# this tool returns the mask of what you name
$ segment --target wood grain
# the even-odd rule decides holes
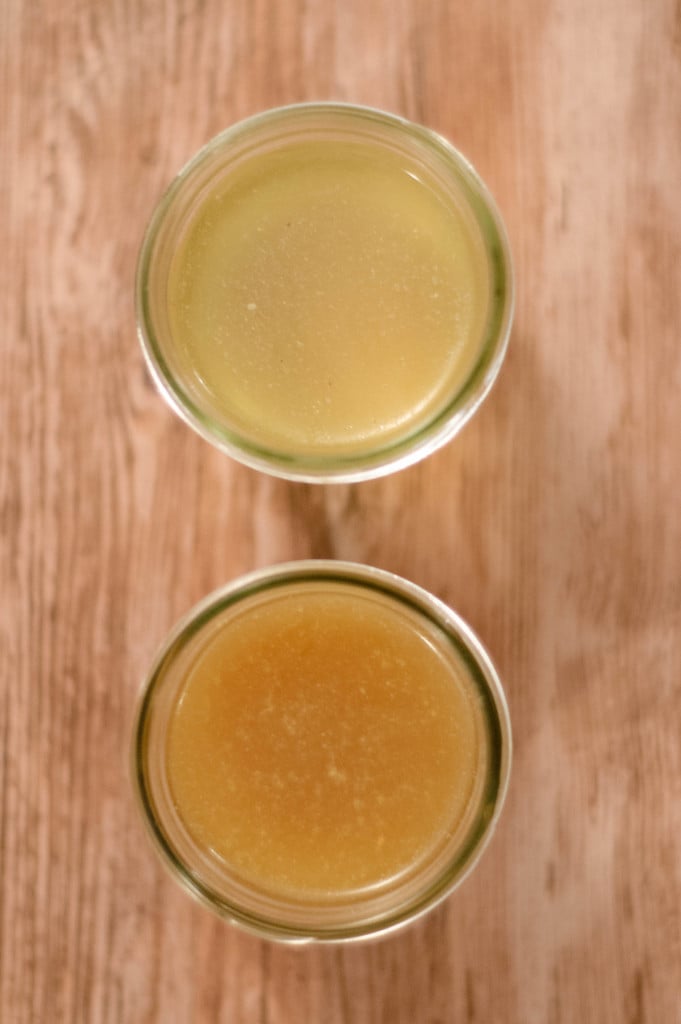
[[[280,0],[110,0],[5,0],[0,6],[0,381],[1,665],[0,1020],[7,1022],[286,1024],[517,1024],[675,1024],[681,1020],[681,457],[681,131],[681,6],[672,0],[594,0],[460,4],[440,0]],[[158,643],[176,618],[207,591],[253,566],[310,555],[368,561],[406,575],[453,603],[487,643],[506,682],[515,727],[516,757],[509,803],[495,842],[466,886],[426,921],[390,941],[339,950],[287,951],[238,934],[196,907],[166,878],[143,839],[127,783],[128,730],[137,686]],[[195,437],[167,411],[147,380],[135,337],[131,293],[140,235],[158,194],[187,157],[216,131],[259,108],[310,98],[337,98],[385,107],[423,121],[448,135],[475,163],[498,198],[511,234],[519,286],[516,321],[507,363],[490,400],[454,444],[413,469],[377,482],[329,488],[280,483],[239,467]]]

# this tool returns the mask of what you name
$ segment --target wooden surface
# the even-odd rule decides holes
[[[462,4],[442,0],[173,0],[25,0],[0,3],[0,398],[2,856],[0,1020],[5,1023],[210,1024],[553,1024],[678,1024],[681,1009],[681,9],[675,0],[516,0]],[[138,824],[126,776],[128,733],[136,689],[164,632],[205,592],[255,566],[308,556],[343,557],[388,567],[429,588],[456,607],[486,642],[506,683],[517,749],[509,800],[495,841],[465,887],[427,920],[396,938],[364,947],[299,951],[273,947],[232,930],[192,903],[160,870]],[[267,106],[315,97],[364,102],[406,114],[444,132],[473,160],[499,200],[511,235],[518,277],[517,314],[507,361],[492,395],[457,440],[422,465],[378,482],[329,488],[280,483],[240,467],[210,448],[173,417],[149,384],[136,339],[131,295],[142,229],[163,186],[200,144],[233,121]]]

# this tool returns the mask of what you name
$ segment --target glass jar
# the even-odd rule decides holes
[[[310,103],[270,110],[233,126],[207,144],[178,175],[155,209],[141,248],[136,291],[138,333],[151,374],[170,407],[206,439],[245,465],[285,478],[313,482],[347,482],[380,476],[416,462],[449,441],[472,415],[490,389],[504,357],[512,318],[513,296],[511,256],[503,223],[488,190],[468,162],[441,136],[402,118],[368,108],[330,103]]]
[[[140,695],[133,734],[133,781],[143,819],[164,864],[191,895],[222,917],[262,937],[287,942],[341,942],[387,934],[421,916],[442,901],[473,869],[491,838],[505,799],[511,760],[511,727],[503,689],[489,657],[469,627],[446,605],[413,583],[372,567],[344,562],[306,561],[280,565],[244,576],[204,599],[172,631],[156,657]]]

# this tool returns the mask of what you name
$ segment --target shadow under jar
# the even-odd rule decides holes
[[[382,935],[409,923],[439,903],[473,868],[490,839],[503,804],[510,770],[511,730],[503,690],[489,657],[471,631],[454,612],[421,588],[387,572],[352,563],[313,561],[284,564],[243,577],[205,599],[173,630],[157,657],[140,696],[133,738],[133,779],[144,821],[163,860],[186,889],[215,912],[262,937],[289,942],[337,942]]]
[[[503,359],[512,317],[513,296],[511,260],[504,228],[491,196],[468,162],[441,136],[401,118],[364,107],[319,102],[267,111],[232,127],[205,146],[176,178],[156,208],[142,245],[137,278],[137,327],[152,376],[175,411],[205,438],[246,465],[286,478],[315,482],[354,481],[387,473],[419,460],[452,438],[489,391]]]

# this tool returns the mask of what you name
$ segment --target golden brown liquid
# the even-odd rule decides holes
[[[191,387],[220,422],[253,444],[274,451],[313,455],[351,455],[388,445],[412,433],[444,409],[463,384],[480,355],[489,298],[489,272],[479,231],[462,201],[459,205],[409,157],[366,141],[315,140],[297,143],[247,159],[217,183],[192,214],[171,265],[167,301],[174,350]]]
[[[340,897],[391,882],[438,854],[468,808],[485,748],[479,698],[462,662],[442,637],[408,610],[382,596],[351,586],[328,583],[271,592],[244,611],[226,612],[186,673],[172,714],[167,743],[167,771],[172,797],[181,821],[197,845],[221,860],[234,877],[273,894],[301,900]]]

